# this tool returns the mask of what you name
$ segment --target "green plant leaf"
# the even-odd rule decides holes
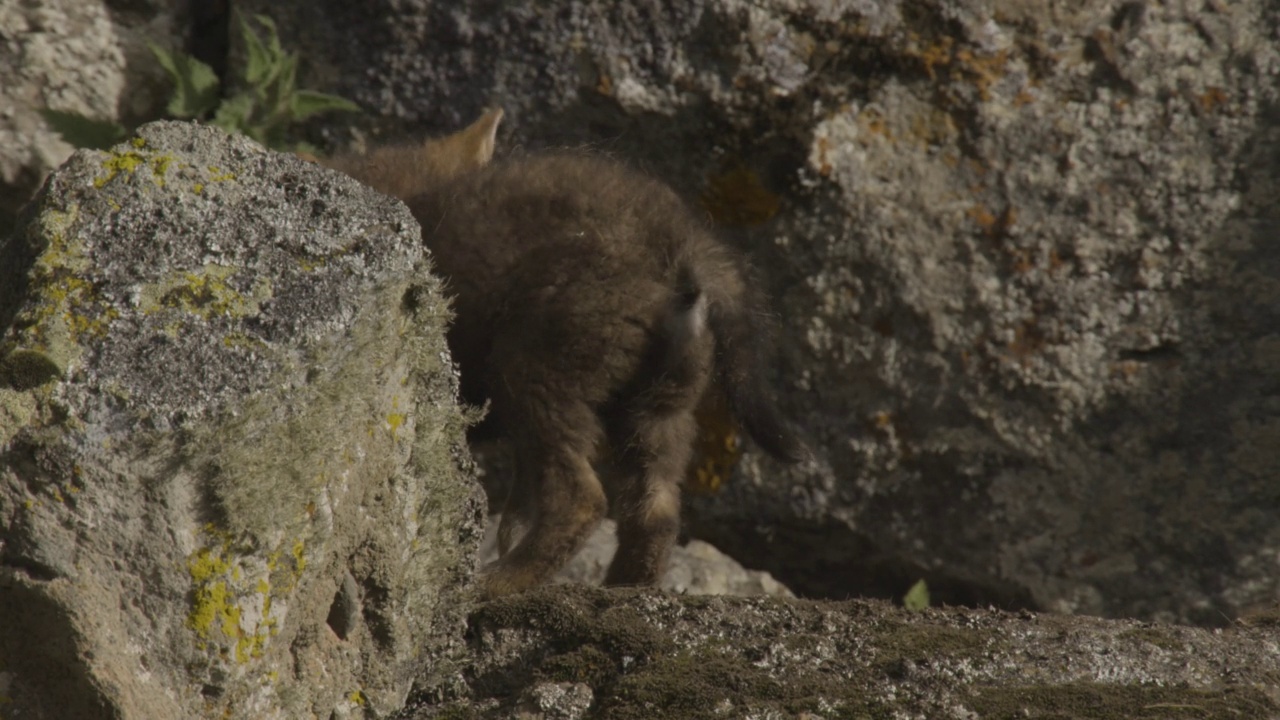
[[[921,579],[914,584],[903,597],[903,604],[906,609],[915,611],[922,610],[930,606],[930,596],[925,580]]]
[[[251,86],[258,87],[268,82],[276,70],[278,58],[273,56],[245,18],[241,16],[239,20],[247,57],[244,73],[244,81]],[[274,24],[268,23],[268,27],[274,32]],[[262,16],[257,16],[261,22]]]
[[[280,59],[277,72],[271,83],[263,88],[266,105],[270,108],[270,112],[273,117],[282,117],[289,112],[289,99],[296,88],[296,74],[298,59],[295,55],[287,55]]]
[[[309,155],[313,157],[308,158],[304,157],[305,160],[316,162],[316,157],[320,156],[320,151],[317,147],[310,143],[303,141],[295,144],[289,149],[296,154],[303,155]]]
[[[202,117],[218,106],[220,82],[216,74],[210,66],[182,52],[171,52],[155,44],[147,43],[151,50],[174,83],[174,90],[166,109],[170,116],[181,118]]]
[[[266,28],[268,41],[268,51],[273,58],[279,59],[285,55],[283,47],[279,40],[277,27],[273,20],[270,16],[263,14],[254,14],[253,18]]]
[[[124,126],[110,120],[95,120],[73,112],[43,109],[39,112],[51,128],[70,144],[78,148],[87,148],[104,150],[125,139],[129,133]]]
[[[291,99],[292,114],[295,120],[303,120],[313,115],[330,111],[349,112],[360,112],[360,107],[351,101],[336,95],[308,90],[298,90],[293,95]]]
[[[245,92],[223,102],[218,108],[212,120],[212,124],[228,132],[244,134],[261,142],[261,138],[254,131],[252,120],[254,115],[255,103],[253,97]]]

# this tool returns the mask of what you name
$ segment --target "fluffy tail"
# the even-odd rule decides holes
[[[777,406],[767,376],[767,368],[774,350],[772,322],[764,311],[763,299],[750,282],[744,282],[742,296],[729,301],[712,303],[707,320],[716,343],[715,363],[718,382],[725,392],[731,412],[757,444],[775,458],[788,462],[798,462],[810,456],[809,450],[796,434]]]

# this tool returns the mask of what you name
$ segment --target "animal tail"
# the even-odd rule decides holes
[[[716,344],[715,362],[719,385],[723,388],[732,414],[759,446],[776,459],[793,463],[809,458],[810,451],[797,435],[778,407],[768,380],[767,368],[774,348],[772,321],[765,312],[763,298],[754,287],[755,283],[744,281],[738,297],[726,297],[710,305],[707,322]]]

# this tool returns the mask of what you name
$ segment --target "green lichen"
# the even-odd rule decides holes
[[[192,602],[185,625],[195,632],[197,648],[214,650],[219,658],[241,664],[262,657],[270,638],[278,634],[278,619],[272,615],[272,583],[261,572],[271,573],[271,563],[257,572],[250,572],[243,567],[250,560],[233,552],[229,536],[213,527],[206,527],[216,543],[201,549],[188,558],[187,566],[192,583]],[[251,628],[245,628],[245,615],[251,608],[260,619]],[[257,578],[251,581],[245,578],[250,575]]]
[[[102,189],[121,175],[133,176],[139,168],[146,167],[150,168],[150,178],[157,187],[165,187],[165,176],[171,165],[179,162],[172,154],[162,153],[156,154],[143,151],[146,142],[141,138],[134,138],[129,144],[136,149],[123,151],[110,151],[100,165],[107,173],[94,178],[94,188]]]
[[[143,314],[153,314],[167,310],[176,310],[183,314],[209,319],[218,317],[239,318],[258,315],[260,304],[272,296],[272,285],[268,279],[258,278],[249,293],[243,293],[235,289],[228,281],[241,270],[234,267],[212,264],[208,264],[196,270],[173,272],[156,282],[141,288],[139,308]]]
[[[220,617],[226,617],[228,613],[228,596],[226,583],[220,579],[226,574],[230,566],[227,560],[222,556],[226,551],[226,544],[220,549],[203,548],[188,559],[188,571],[194,585],[192,606],[188,614],[187,626],[196,632],[199,646],[204,647],[211,635],[216,620]]]
[[[67,210],[47,209],[40,216],[38,234],[45,242],[30,271],[29,304],[15,325],[22,328],[5,350],[0,350],[5,367],[2,372],[12,382],[17,381],[22,387],[32,387],[64,375],[67,369],[81,354],[81,340],[103,337],[119,313],[100,298],[95,284],[89,276],[93,265],[75,231],[79,208],[72,204]]]
[[[235,172],[225,170],[217,166],[210,165],[207,169],[209,174],[208,180],[211,182],[227,182],[236,180],[237,176]]]
[[[304,552],[304,544],[302,540],[297,540],[293,546],[292,551],[295,563],[296,572],[300,574],[305,570],[307,564]]]
[[[386,478],[395,472],[396,453],[387,428],[387,396],[369,392],[370,388],[385,387],[386,377],[402,375],[412,364],[398,331],[401,288],[396,287],[370,304],[370,317],[354,324],[353,336],[332,340],[362,348],[357,354],[337,347],[330,350],[316,348],[315,352],[339,354],[343,360],[315,372],[309,384],[289,388],[287,399],[263,394],[242,407],[237,418],[223,426],[207,440],[210,462],[218,468],[209,484],[227,530],[261,540],[285,528],[295,537],[305,537],[310,518],[307,509],[324,483],[352,483],[360,472]],[[281,406],[296,410],[282,418]]]
[[[38,418],[39,408],[36,398],[30,393],[4,387],[0,387],[0,447],[5,446],[13,436],[23,428],[29,427]]]
[[[145,158],[138,151],[113,152],[102,162],[102,166],[108,173],[94,179],[95,188],[101,189],[113,180],[121,173],[132,174],[145,163]]]

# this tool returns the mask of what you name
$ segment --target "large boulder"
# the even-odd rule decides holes
[[[714,217],[739,227],[780,301],[786,347],[779,377],[790,409],[818,449],[816,462],[788,471],[750,451],[719,495],[694,502],[692,531],[808,595],[899,594],[921,576],[945,599],[1215,624],[1279,596],[1280,508],[1280,247],[1275,241],[1280,163],[1277,5],[1263,1],[1175,3],[939,0],[905,3],[709,0],[698,2],[473,3],[413,0],[388,4],[243,2],[239,5],[276,14],[287,45],[304,48],[315,83],[358,100],[374,114],[428,131],[457,126],[493,102],[508,110],[499,146],[591,143],[642,165],[703,200]]]
[[[1280,716],[1275,626],[1238,627],[1221,631],[1118,620],[950,608],[912,612],[877,601],[819,602],[772,598],[680,597],[648,591],[606,591],[558,586],[492,602],[472,615],[469,638],[471,657],[454,676],[420,688],[401,717],[407,720],[462,717],[544,720],[680,718],[684,720],[727,718],[926,718],[930,720],[971,720],[975,718],[1234,718],[1261,720]]]
[[[401,204],[330,171],[197,124],[153,123],[110,152],[79,151],[48,182],[0,251],[0,430],[0,688],[6,717],[223,718],[342,717],[361,710],[384,715],[402,705],[413,675],[445,666],[458,633],[481,530],[483,499],[473,477],[443,328],[449,312],[411,216]]]

